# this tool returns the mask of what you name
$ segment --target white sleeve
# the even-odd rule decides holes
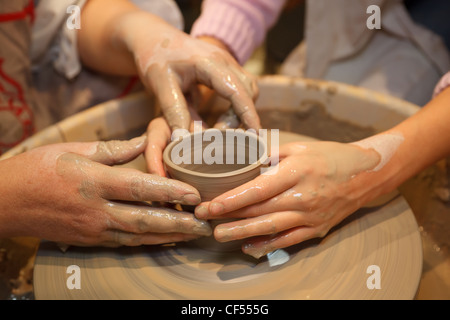
[[[87,0],[40,0],[35,10],[35,19],[32,34],[31,57],[34,69],[39,68],[41,64],[45,64],[50,58],[53,62],[53,65],[59,73],[70,79],[76,76],[81,71],[81,64],[78,56],[76,38],[76,29],[69,29],[66,24],[67,20],[71,18],[71,11],[67,12],[69,7],[74,5],[81,9]]]
[[[77,30],[74,28],[69,28],[67,24],[72,22],[72,13],[68,8],[73,5],[77,6],[81,9],[87,0],[40,0],[35,11],[35,22],[33,26],[31,56],[34,70],[38,70],[40,66],[52,61],[53,66],[57,71],[68,79],[72,79],[78,75],[82,69],[82,65],[79,56],[77,46]],[[140,0],[132,0],[132,2],[143,10],[159,16],[179,29],[183,29],[183,17],[176,4],[173,0],[160,0],[156,1]]]

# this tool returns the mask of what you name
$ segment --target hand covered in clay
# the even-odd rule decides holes
[[[236,218],[236,221],[220,224],[214,229],[214,236],[218,241],[223,242],[248,238],[242,248],[244,252],[258,258],[277,249],[287,247],[313,238],[325,236],[331,228],[376,196],[367,180],[371,170],[380,162],[380,155],[372,149],[364,149],[356,145],[331,142],[295,142],[280,147],[279,157],[281,160],[278,165],[255,179],[208,202],[200,204],[194,212],[199,219],[221,219]]]
[[[66,143],[40,147],[0,162],[0,169],[2,197],[0,204],[0,236],[8,237],[17,236],[30,236],[73,245],[131,246],[145,244],[155,244],[189,240],[211,234],[211,229],[208,223],[197,219],[191,214],[163,207],[152,207],[146,201],[153,201],[196,205],[201,201],[197,190],[186,184],[127,168],[112,166],[128,162],[144,152],[146,145],[146,136],[127,141],[116,141],[85,143]]]
[[[155,18],[150,19],[147,14],[135,13],[121,19],[121,38],[125,40],[126,46],[133,55],[142,82],[155,94],[164,115],[171,129],[189,129],[191,120],[185,93],[191,93],[191,97],[196,97],[198,92],[198,85],[202,84],[214,90],[220,95],[230,101],[234,112],[246,128],[260,129],[260,125],[258,116],[255,109],[253,99],[257,96],[258,91],[254,77],[245,71],[229,53],[215,45],[193,38],[165,23],[157,22]]]
[[[166,173],[164,167],[163,158],[163,154],[164,150],[170,141],[172,134],[166,119],[162,117],[159,117],[152,120],[148,126],[147,131],[148,142],[147,147],[145,151],[145,158],[148,172],[162,177],[166,177]],[[194,112],[190,113],[195,120],[199,116]],[[195,123],[191,122],[190,132],[194,130],[194,124]],[[203,122],[201,130],[207,129],[206,125]],[[200,123],[201,119],[198,119],[198,123]]]

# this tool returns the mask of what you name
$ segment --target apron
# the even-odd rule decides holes
[[[434,87],[439,80],[450,68],[450,60],[448,51],[442,39],[430,31],[416,24],[410,17],[402,0],[306,0],[305,40],[287,57],[280,70],[280,74],[341,82],[362,87],[401,98],[421,106],[425,104],[431,99]],[[368,29],[367,22],[371,15],[366,12],[369,5],[378,5],[381,10],[381,29]]]
[[[83,110],[109,100],[122,97],[144,88],[137,77],[127,77],[104,75],[82,67],[77,51],[76,40],[76,29],[66,28],[66,22],[70,17],[67,8],[71,5],[76,5],[82,8],[86,0],[42,0],[38,1],[26,0],[0,0],[0,154],[15,146],[36,132],[46,127]],[[183,29],[183,17],[174,0],[136,0],[132,1],[143,10],[159,16],[179,29]]]
[[[17,0],[13,1],[1,0],[0,3],[0,155],[5,151],[23,141],[35,132],[33,109],[33,100],[30,88],[32,86],[31,77],[31,64],[29,58],[29,54],[31,43],[30,33],[32,23],[34,19],[34,8],[32,0]]]

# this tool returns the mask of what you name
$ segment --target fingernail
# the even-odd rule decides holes
[[[224,212],[225,208],[223,204],[215,202],[212,202],[209,206],[209,208],[210,214],[215,215],[219,215]]]
[[[209,212],[207,207],[203,205],[200,205],[195,208],[195,216],[201,219],[206,219],[208,216]]]
[[[198,195],[194,194],[186,194],[181,198],[182,204],[193,205],[199,204],[201,202],[201,198]]]

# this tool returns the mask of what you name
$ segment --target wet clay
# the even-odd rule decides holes
[[[376,151],[380,156],[380,160],[377,166],[369,171],[378,171],[382,169],[389,161],[396,152],[400,145],[403,143],[404,139],[403,135],[399,133],[397,134],[393,133],[391,134],[382,134],[378,135],[353,143],[353,144],[361,147],[367,150],[371,149]]]
[[[319,140],[330,141],[345,142],[345,143],[358,141],[376,134],[376,130],[371,127],[365,127],[346,121],[335,118],[327,112],[323,104],[317,101],[309,101],[307,100],[302,102],[302,106],[298,109],[292,108],[261,108],[259,112],[261,119],[262,127],[270,129],[277,129],[302,135],[315,138]]]

